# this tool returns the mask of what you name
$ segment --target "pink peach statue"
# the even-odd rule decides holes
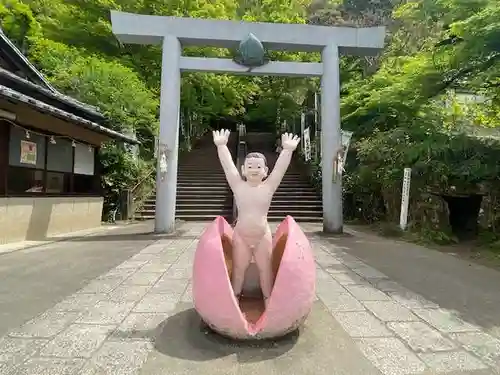
[[[307,317],[313,304],[315,292],[315,263],[310,244],[306,236],[291,216],[287,216],[279,226],[273,239],[267,217],[272,198],[286,171],[300,139],[292,134],[282,134],[282,150],[272,172],[268,176],[268,167],[264,155],[253,152],[247,155],[242,168],[242,178],[234,164],[227,144],[230,134],[228,130],[214,131],[213,138],[218,150],[219,158],[229,184],[234,194],[238,211],[238,217],[234,230],[223,217],[217,217],[206,229],[200,238],[194,259],[193,280],[193,296],[195,308],[204,322],[216,332],[235,339],[261,339],[282,336],[298,328]]]

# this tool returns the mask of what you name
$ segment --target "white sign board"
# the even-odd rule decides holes
[[[304,135],[306,121],[306,117],[305,113],[301,113],[300,124],[300,134]],[[304,148],[305,150],[304,142],[300,142],[301,143],[299,144],[304,152]]]
[[[155,136],[154,139],[154,158],[157,158],[158,156],[159,141],[159,137],[157,136]]]
[[[303,133],[304,151],[305,160],[308,161],[311,159],[311,150],[310,135],[310,131],[309,127],[305,129]]]
[[[408,216],[408,212],[410,192],[411,170],[411,168],[404,168],[404,174],[402,188],[401,210],[400,215],[400,226],[402,230],[405,230],[407,226]]]
[[[288,129],[287,121],[285,120],[283,120],[281,124],[281,131],[284,132],[288,131],[288,130],[287,127]]]
[[[94,175],[94,168],[95,164],[94,159],[95,153],[95,149],[86,145],[76,143],[74,150],[74,174],[90,175]]]
[[[350,144],[350,141],[353,133],[351,131],[347,131],[341,130],[341,145],[342,149],[339,155],[339,159],[337,165],[338,168],[337,172],[340,176],[344,171],[344,168],[347,155]]]

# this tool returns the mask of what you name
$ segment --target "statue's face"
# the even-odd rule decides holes
[[[249,157],[246,158],[242,169],[242,173],[246,180],[250,182],[259,183],[267,176],[268,170],[265,160],[261,158],[257,157]]]

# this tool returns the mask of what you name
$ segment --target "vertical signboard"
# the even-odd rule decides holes
[[[340,175],[344,172],[344,168],[347,155],[350,144],[350,141],[353,133],[350,131],[341,130],[341,151],[339,154],[338,167],[338,171],[336,172]]]
[[[402,188],[401,210],[400,215],[400,226],[402,230],[406,230],[408,218],[408,212],[410,192],[411,170],[411,168],[404,168],[404,174]]]
[[[308,161],[311,159],[311,152],[310,133],[310,129],[309,127],[305,129],[303,133],[304,151],[305,160]]]
[[[301,113],[300,124],[300,134],[304,134],[306,121],[306,117],[305,113]],[[305,149],[305,143],[301,142],[301,147],[303,152]]]
[[[157,158],[158,156],[159,143],[159,139],[158,136],[155,136],[154,139],[154,158]]]
[[[315,132],[315,160],[317,160],[321,158],[321,128],[320,113],[319,96],[317,92],[315,92],[314,95],[314,110]]]

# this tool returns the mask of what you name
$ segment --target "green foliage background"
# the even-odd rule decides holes
[[[500,8],[497,0],[195,0],[3,0],[0,9],[1,26],[9,36],[60,90],[85,102],[98,106],[110,119],[109,127],[121,131],[134,131],[142,142],[139,164],[117,145],[110,144],[102,151],[107,170],[105,184],[114,191],[135,184],[150,167],[153,156],[153,138],[158,128],[158,106],[161,54],[157,47],[132,45],[120,46],[112,34],[108,15],[111,9],[148,14],[275,22],[357,26],[386,25],[388,30],[386,47],[380,55],[372,58],[343,57],[341,67],[342,97],[342,128],[355,132],[344,181],[346,193],[362,198],[353,215],[367,220],[394,219],[390,195],[397,199],[404,167],[413,167],[412,193],[418,198],[427,190],[473,192],[487,185],[489,193],[497,191],[500,154],[496,136],[500,113]],[[194,134],[202,134],[208,125],[226,119],[277,126],[277,117],[293,122],[300,112],[307,92],[319,88],[316,80],[229,76],[208,74],[185,74],[182,80],[182,108],[189,118],[194,118]],[[228,56],[231,51],[208,48],[188,48],[185,54],[201,56]],[[273,59],[308,61],[317,61],[320,56],[272,52]],[[472,92],[485,100],[465,103],[458,98],[457,91]],[[320,181],[320,169],[313,165],[313,180]]]

